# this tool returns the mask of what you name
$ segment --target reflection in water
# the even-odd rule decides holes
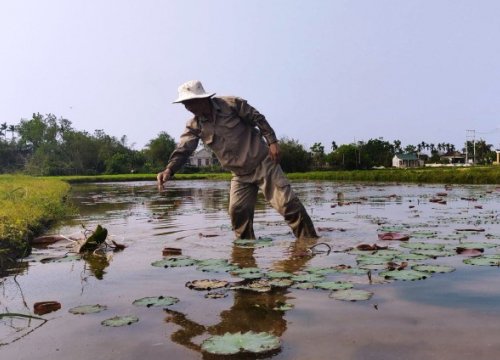
[[[290,298],[288,289],[283,288],[273,288],[272,292],[259,293],[246,290],[235,290],[233,305],[227,310],[220,312],[220,322],[210,326],[205,326],[190,320],[186,314],[167,309],[166,322],[176,324],[182,328],[172,333],[171,340],[195,351],[201,352],[201,347],[191,340],[196,337],[202,335],[222,335],[228,332],[232,333],[253,331],[254,332],[267,332],[279,337],[287,330],[287,323],[283,316],[285,312],[276,308],[286,304]],[[313,256],[307,250],[316,243],[317,239],[299,239],[292,244],[290,252],[291,257],[275,264],[274,270],[293,273],[302,269]],[[257,267],[257,262],[254,255],[255,249],[233,246],[232,251],[231,262],[239,264],[243,268]]]

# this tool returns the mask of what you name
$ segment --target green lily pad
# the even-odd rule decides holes
[[[49,258],[45,258],[40,260],[40,262],[45,263],[60,263],[76,261],[80,260],[83,258],[79,255],[65,255],[65,256]]]
[[[319,275],[322,276],[337,273],[337,271],[335,268],[329,267],[312,267],[305,269],[305,271],[311,274]]]
[[[406,261],[415,261],[426,260],[430,258],[430,257],[426,255],[409,253],[407,254],[402,254],[397,256],[396,258],[397,260]]]
[[[86,314],[97,313],[103,311],[107,309],[107,306],[103,305],[95,304],[97,305],[84,305],[75,307],[68,310],[70,313],[75,314],[82,314],[82,315]]]
[[[492,248],[500,246],[500,244],[491,243],[481,242],[469,242],[465,243],[461,243],[455,247],[458,247],[466,249],[481,249]]]
[[[490,255],[485,255],[477,257],[465,259],[463,261],[465,264],[481,266],[495,266],[500,267],[500,254],[494,254]]]
[[[277,304],[273,309],[273,310],[280,311],[286,311],[290,310],[294,308],[294,305],[289,303],[279,303],[281,304]]]
[[[341,290],[335,291],[329,296],[337,300],[350,301],[360,301],[369,300],[373,295],[373,293],[365,290],[353,289],[344,289],[346,290]]]
[[[269,281],[269,285],[270,285],[273,287],[278,287],[283,288],[291,286],[293,283],[294,282],[290,279],[287,279],[283,278],[281,279],[273,279]]]
[[[409,242],[407,243],[403,243],[399,245],[402,247],[411,249],[424,250],[442,250],[445,246],[445,244],[439,244],[420,242]]]
[[[232,355],[247,352],[257,354],[279,349],[281,347],[281,343],[278,337],[265,332],[256,333],[251,331],[244,333],[238,332],[233,334],[227,333],[221,336],[213,336],[204,341],[201,346],[201,349],[206,352],[219,355]]]
[[[290,287],[297,289],[307,290],[315,288],[313,283],[305,282],[298,282],[300,283],[295,283]]]
[[[385,264],[393,259],[393,257],[386,258],[384,257],[380,257],[362,256],[358,256],[356,259],[359,265],[385,265]]]
[[[314,284],[315,288],[326,290],[342,290],[349,289],[353,287],[352,283],[337,281],[324,281],[326,282],[321,282]]]
[[[231,287],[232,290],[245,290],[257,292],[268,292],[272,290],[272,288],[270,284],[267,280],[257,280],[247,284]]]
[[[174,297],[166,296],[158,296],[154,297],[146,297],[139,299],[135,300],[132,304],[138,306],[153,307],[166,307],[174,304],[180,301],[179,300],[179,299]]]
[[[162,267],[166,268],[171,267],[180,267],[191,266],[195,264],[196,264],[196,260],[193,259],[188,257],[170,257],[165,259],[164,259],[153,262],[151,265],[157,267]]]
[[[242,278],[245,279],[254,279],[261,278],[263,275],[260,268],[254,267],[248,267],[246,268],[239,268],[231,272],[232,274]]]
[[[129,315],[125,315],[127,316],[117,316],[102,321],[101,324],[105,326],[116,327],[128,325],[130,325],[139,321],[139,319],[135,316]]]
[[[452,256],[456,255],[456,252],[449,250],[444,249],[442,250],[428,250],[422,249],[424,250],[412,250],[411,253],[416,254],[422,255],[434,258],[439,257],[445,257]]]
[[[386,271],[379,274],[382,277],[389,279],[408,281],[427,279],[430,275],[428,273],[412,270],[392,270],[390,271]]]
[[[338,269],[337,272],[342,274],[355,275],[366,275],[367,273],[367,269],[355,268],[344,268],[342,269]]]
[[[324,280],[324,276],[320,275],[312,274],[303,274],[301,275],[296,275],[292,277],[292,280],[295,282],[309,282],[313,283],[317,282],[322,281]]]
[[[272,240],[271,238],[260,238],[256,240],[240,239],[236,240],[233,242],[236,247],[245,248],[258,248],[262,247],[271,246],[273,245]]]
[[[225,259],[206,259],[197,261],[197,270],[205,272],[228,272],[236,270],[238,267],[230,263]]]
[[[411,233],[411,236],[417,238],[433,238],[437,236],[437,233],[432,231],[416,231]]]
[[[455,268],[450,266],[440,265],[430,265],[423,264],[419,265],[416,265],[412,266],[412,269],[418,271],[433,273],[447,273],[455,271]]]
[[[293,274],[286,272],[269,272],[265,275],[269,278],[274,279],[290,278],[294,275]]]

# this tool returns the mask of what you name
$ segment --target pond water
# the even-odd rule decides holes
[[[294,188],[310,213],[321,238],[316,241],[297,241],[279,215],[260,198],[256,210],[255,231],[261,240],[253,244],[235,244],[227,212],[229,183],[224,181],[172,181],[165,192],[158,193],[153,182],[114,183],[73,185],[72,196],[79,215],[51,231],[72,238],[83,238],[83,226],[93,230],[99,223],[109,230],[108,239],[127,246],[123,251],[89,255],[82,259],[62,258],[70,249],[71,241],[63,241],[33,250],[33,254],[0,279],[0,313],[33,314],[33,304],[42,301],[58,301],[62,309],[42,315],[44,320],[11,316],[0,318],[0,354],[2,359],[186,359],[219,358],[200,350],[201,343],[212,336],[249,331],[270,333],[281,340],[279,349],[258,356],[262,358],[285,359],[490,359],[500,355],[500,267],[466,264],[471,254],[457,254],[457,248],[480,248],[484,255],[500,254],[500,188],[493,186],[464,186],[338,183],[334,182],[293,182]],[[248,285],[229,263],[239,268],[259,268],[262,276],[270,279],[275,272],[286,272],[299,277],[263,293],[240,286]],[[423,272],[425,279],[410,281],[387,279],[379,274],[388,266],[408,270],[416,264],[439,265],[453,272],[441,273]],[[373,295],[366,300],[346,301],[335,299],[336,291],[318,288],[300,289],[306,283],[314,287],[326,281],[346,282],[355,289],[369,291]],[[185,284],[202,278],[229,281],[228,287],[214,291],[219,298],[206,298],[207,291],[190,289]],[[179,248],[188,266],[151,266],[156,261],[173,258],[162,256],[165,247]],[[132,303],[138,299],[157,296],[174,297],[180,301],[168,306],[137,306]],[[113,327],[100,325],[103,320],[124,315],[136,316],[140,321],[125,326]],[[106,311],[76,316],[68,311],[79,305],[106,305]],[[386,246],[396,251],[361,251],[353,249],[362,244]],[[218,266],[202,269],[200,260],[219,259]],[[378,239],[384,235],[409,236],[407,241]],[[312,275],[323,274],[323,279],[314,281]],[[235,358],[256,358],[252,354]]]

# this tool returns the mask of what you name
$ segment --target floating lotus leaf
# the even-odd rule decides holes
[[[273,279],[290,278],[294,275],[293,274],[286,272],[269,272],[265,275],[269,278]]]
[[[403,254],[396,256],[396,259],[399,260],[404,261],[408,261],[412,260],[415,261],[426,260],[430,258],[430,257],[425,255],[419,254],[407,253],[409,254]]]
[[[436,237],[437,233],[432,231],[414,231],[416,232],[412,232],[411,236],[413,237],[420,238],[432,238]]]
[[[394,256],[396,256],[402,253],[400,250],[394,249],[381,249],[379,250],[378,250],[369,256],[377,257],[390,258],[391,258]]]
[[[126,316],[117,316],[102,321],[101,324],[105,326],[116,327],[128,325],[130,325],[139,321],[139,320],[136,316],[128,315]]]
[[[335,268],[329,267],[311,267],[304,270],[308,272],[308,273],[318,275],[327,275],[339,272]]]
[[[461,243],[456,247],[459,247],[465,249],[483,249],[492,248],[500,246],[500,244],[491,243],[483,242],[469,242],[467,243]]]
[[[75,307],[68,310],[70,313],[75,314],[86,314],[97,313],[103,311],[107,309],[107,306],[103,305],[95,304],[97,305],[84,305]]]
[[[362,256],[358,256],[356,259],[359,265],[385,265],[385,264],[393,259],[393,257],[387,258],[380,257]]]
[[[250,267],[246,268],[240,268],[230,272],[234,275],[244,279],[257,279],[263,277],[264,275],[261,271],[261,269],[256,267]]]
[[[333,291],[330,297],[335,299],[337,300],[352,301],[359,301],[368,300],[372,297],[373,293],[368,291],[356,289],[346,289],[344,290]]]
[[[198,290],[209,290],[221,288],[225,287],[229,284],[228,283],[227,281],[219,280],[215,280],[204,279],[200,280],[194,280],[186,283],[186,286],[191,289]]]
[[[239,239],[234,241],[234,245],[237,247],[244,248],[258,248],[260,247],[273,246],[272,239],[268,238],[260,238],[256,240]]]
[[[440,265],[430,265],[423,264],[419,265],[416,265],[412,266],[412,269],[418,271],[433,273],[446,273],[455,271],[455,268],[450,266]]]
[[[355,275],[365,275],[367,274],[367,270],[366,269],[356,268],[345,268],[341,269],[338,269],[337,272],[342,274]]]
[[[485,255],[473,258],[464,259],[463,262],[470,265],[485,266],[495,266],[500,267],[500,254],[495,254],[491,255]]]
[[[92,234],[89,238],[85,239],[83,243],[79,244],[77,251],[79,253],[81,253],[87,251],[92,251],[96,249],[98,247],[105,242],[106,239],[108,234],[108,229],[104,228],[99,224],[98,224],[95,231]]]
[[[160,260],[159,260],[152,263],[151,265],[157,267],[162,267],[166,268],[171,267],[180,267],[191,266],[195,264],[196,260],[193,259],[188,257],[172,257]]]
[[[425,279],[431,275],[428,273],[418,271],[414,270],[393,270],[389,271],[381,272],[379,275],[386,278],[390,279],[408,281],[418,280]]]
[[[282,278],[283,279],[273,279],[269,281],[269,285],[270,285],[273,287],[288,287],[292,285],[293,283],[294,282],[290,279],[286,279]]]
[[[197,261],[197,270],[205,272],[228,272],[236,270],[238,267],[234,265],[229,263],[226,259],[206,259]]]
[[[154,297],[146,297],[139,299],[135,300],[132,304],[138,306],[153,307],[167,307],[179,302],[179,299],[174,297],[166,296],[158,296]]]
[[[427,256],[434,258],[439,257],[444,257],[456,255],[455,251],[447,250],[446,249],[440,250],[428,250],[422,249],[424,250],[412,250],[411,253],[416,254]]]
[[[378,229],[379,232],[399,232],[407,230],[407,227],[403,226],[383,226]]]
[[[294,305],[289,303],[278,303],[273,309],[273,310],[280,311],[286,311],[290,310],[294,308]]]
[[[295,283],[290,287],[297,289],[301,289],[306,290],[315,288],[313,283],[305,282],[298,282],[300,283]]]
[[[324,276],[320,275],[312,274],[303,274],[301,275],[296,275],[292,277],[292,280],[295,282],[309,282],[313,283],[317,282],[322,281],[324,280]]]
[[[224,298],[228,296],[227,292],[223,291],[216,291],[214,292],[207,292],[209,293],[205,294],[205,298],[209,298],[213,299]]]
[[[337,281],[324,281],[326,282],[321,282],[314,284],[315,288],[326,290],[342,290],[349,289],[353,287],[352,283]]]
[[[255,333],[255,332],[250,331],[245,333],[238,332],[233,334],[227,333],[221,336],[213,336],[204,341],[201,346],[201,349],[206,352],[219,355],[232,355],[247,352],[257,354],[279,349],[281,345],[279,338],[266,332]]]
[[[365,270],[380,270],[387,269],[388,267],[388,263],[386,262],[382,262],[384,263],[372,264],[367,264],[361,263],[359,264],[359,268]]]
[[[425,242],[410,242],[406,243],[402,243],[400,246],[405,248],[423,250],[442,250],[445,246],[445,244],[423,243]]]

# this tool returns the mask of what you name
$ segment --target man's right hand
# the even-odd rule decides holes
[[[170,169],[167,169],[157,174],[157,182],[158,190],[161,191],[163,190],[163,184],[171,178],[171,173]]]

